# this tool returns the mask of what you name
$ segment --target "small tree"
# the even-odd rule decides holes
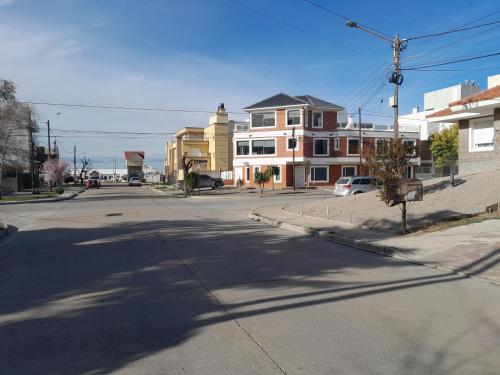
[[[453,187],[454,181],[454,162],[458,157],[458,125],[454,124],[452,127],[443,129],[442,131],[433,134],[429,136],[430,149],[432,153],[435,164],[438,167],[442,167],[450,163],[450,182]]]
[[[181,162],[183,170],[184,180],[184,196],[186,197],[188,192],[187,189],[188,189],[186,185],[186,178],[194,162],[194,159],[188,160],[188,154],[186,153],[184,153],[182,157]]]
[[[184,175],[184,187],[185,195],[186,197],[187,193],[192,193],[194,196],[194,192],[197,187],[198,187],[199,175],[197,172],[188,172],[188,173]]]
[[[274,165],[268,165],[266,168],[266,172],[269,176],[272,182],[272,189],[274,192],[274,177],[278,175],[280,173],[280,169],[278,166]]]
[[[378,144],[376,151],[368,150],[365,154],[366,165],[370,174],[374,178],[373,183],[379,191],[379,197],[388,205],[393,203],[395,196],[394,183],[398,178],[402,176],[404,168],[408,165],[410,160],[414,157],[416,151],[414,145],[406,144],[400,139],[392,139]]]
[[[265,172],[256,172],[254,176],[254,179],[259,185],[260,190],[262,195],[264,191],[264,187],[267,182],[269,181],[270,177],[269,173]]]
[[[65,174],[68,172],[69,167],[69,163],[65,160],[49,159],[42,165],[42,171],[45,181],[50,185],[51,189],[53,185],[59,185],[64,179]]]
[[[405,144],[400,138],[379,143],[375,151],[369,149],[365,155],[366,165],[372,177],[374,178],[372,183],[379,189],[379,197],[388,205],[392,206],[401,202],[396,201],[397,185],[397,181],[403,174],[404,168],[408,165],[410,160],[415,156],[416,152],[415,147],[411,144]],[[406,234],[406,202],[402,202],[403,206],[402,211],[403,234]]]

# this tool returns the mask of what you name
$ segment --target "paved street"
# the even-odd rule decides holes
[[[148,189],[123,186],[105,186],[99,190],[88,191],[71,201],[0,207],[0,218],[17,226],[18,232],[0,241],[0,373],[5,374],[425,374],[498,374],[500,366],[500,287],[491,284],[365,252],[250,221],[246,215],[252,207],[318,198],[318,196],[207,196],[185,199],[166,196]]]

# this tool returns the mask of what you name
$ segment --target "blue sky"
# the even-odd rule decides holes
[[[11,79],[18,85],[18,97],[23,100],[197,109],[214,109],[222,101],[230,111],[241,112],[241,108],[279,92],[295,95],[311,94],[354,110],[359,106],[383,114],[391,114],[386,102],[393,88],[389,85],[377,84],[391,60],[391,49],[387,44],[361,31],[347,28],[342,19],[315,7],[302,0],[70,0],[0,0],[0,76]],[[490,1],[339,1],[313,0],[363,24],[391,35],[397,32],[406,37],[452,29],[500,10],[500,5]],[[85,109],[37,105],[40,122],[58,112],[63,114],[51,119],[53,129],[111,130],[157,132],[174,132],[184,126],[205,126],[209,115],[198,114]],[[500,28],[491,27],[408,44],[403,65],[422,64],[498,51]],[[162,163],[164,142],[170,137],[88,137],[64,134],[55,130],[64,156],[71,156],[73,145],[92,158],[96,167],[109,167],[114,154],[121,161],[124,149],[145,150],[148,161],[158,166]],[[486,76],[500,72],[500,60],[496,57],[443,67],[458,69],[489,69],[463,72],[408,72],[401,88],[400,111],[405,113],[422,104],[424,92],[473,79],[485,88]],[[378,123],[391,122],[390,118],[365,116],[368,120]],[[473,24],[500,20],[500,12]],[[482,31],[486,32],[443,48],[439,47]],[[244,119],[244,115],[234,114],[233,119]]]

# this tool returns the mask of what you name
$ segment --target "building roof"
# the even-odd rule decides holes
[[[445,116],[452,115],[455,113],[449,108],[445,108],[445,109],[437,111],[425,117],[427,118],[440,117]]]
[[[127,160],[136,155],[139,155],[143,160],[145,156],[145,155],[144,151],[126,151],[124,152],[125,156],[125,160],[126,158]]]
[[[449,104],[450,107],[469,104],[480,101],[498,98],[500,97],[500,85],[498,85],[469,96],[457,101],[453,102]]]
[[[344,108],[333,103],[314,97],[310,95],[304,95],[302,96],[298,96],[296,97],[300,99],[307,102],[311,105],[315,107],[329,108],[339,110],[339,111],[344,109]]]
[[[336,110],[343,110],[343,108],[335,104],[314,97],[309,95],[296,96],[292,96],[284,93],[280,93],[275,95],[254,104],[246,107],[243,109],[247,110],[263,108],[268,108],[289,106],[298,105],[310,105],[314,107],[330,108]]]

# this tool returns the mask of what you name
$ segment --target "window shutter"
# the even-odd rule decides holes
[[[473,133],[473,142],[474,146],[480,144],[492,144],[494,137],[494,129],[493,124],[489,121],[482,121],[474,124]]]

